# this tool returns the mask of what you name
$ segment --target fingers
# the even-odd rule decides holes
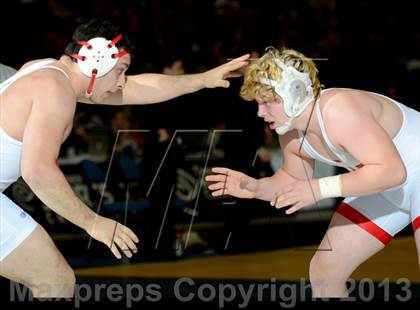
[[[118,226],[122,227],[120,228],[122,231],[122,232],[128,235],[130,239],[136,243],[140,242],[139,241],[139,240],[135,233],[129,228],[128,227],[121,224]]]
[[[211,189],[212,191],[222,189],[226,187],[226,183],[222,181],[223,182],[220,182],[213,184],[208,187],[210,191]]]
[[[244,61],[250,58],[250,54],[246,54],[244,55],[243,55],[234,59],[233,59],[230,61],[228,62],[231,63]]]
[[[121,237],[116,237],[114,240],[114,242],[118,247],[124,254],[126,257],[131,258],[133,255],[131,250],[126,241],[120,238]]]
[[[224,69],[223,78],[227,79],[225,78],[241,77],[244,73],[239,70],[249,64],[248,63],[247,59],[248,59],[250,55],[248,54],[247,54],[232,60],[221,67],[225,68]],[[222,80],[223,84],[217,86],[228,88],[230,86],[229,85],[226,80]]]
[[[126,256],[130,257],[132,256],[131,251],[135,253],[137,252],[137,247],[134,242],[138,243],[138,239],[137,237],[131,229],[121,224],[118,224],[117,232],[116,237],[117,243]]]
[[[121,259],[122,257],[117,247],[114,242],[113,242],[110,247],[111,252],[113,253],[116,258]]]
[[[124,253],[124,255],[130,258],[138,251],[135,243],[138,243],[139,241],[137,237],[131,229],[115,221],[115,226],[114,230],[113,237],[110,248],[114,255],[116,257],[121,260],[122,256],[118,248]]]
[[[208,189],[214,191],[212,194],[213,197],[217,197],[226,195],[230,195],[228,189],[226,185],[228,182],[229,172],[230,174],[232,170],[231,170],[227,168],[219,167],[215,167],[211,169],[213,173],[219,173],[214,175],[210,175],[205,178],[206,181],[215,182],[219,182],[209,186]]]
[[[212,167],[212,172],[215,173],[226,174],[224,175],[230,174],[228,173],[232,170],[227,168],[221,167],[214,167],[213,169]]]
[[[218,167],[214,167],[213,169],[212,167],[212,172],[218,174],[210,175],[209,175],[205,177],[205,181],[216,182],[221,181],[225,181],[231,170],[226,168]]]
[[[126,256],[130,259],[133,255],[133,253],[137,253],[137,248],[133,241],[127,237],[127,235],[125,235],[125,236],[116,238],[116,243],[124,254]]]
[[[242,62],[229,63],[227,64],[227,68],[229,72],[235,71],[249,64],[248,63],[247,61],[240,61]]]
[[[135,253],[138,251],[136,246],[133,240],[130,236],[130,235],[126,233],[122,233],[120,234],[122,235],[118,236],[126,246]]]
[[[227,74],[226,77],[227,78],[232,78],[241,77],[243,74],[239,72],[231,72]]]
[[[133,255],[133,253],[137,253],[137,248],[133,241],[127,235],[121,234],[123,235],[116,236],[114,240],[114,245],[115,243],[122,252],[123,252],[126,257],[131,258]]]
[[[272,201],[270,203],[271,206],[275,206],[278,209],[292,205],[294,204],[299,200],[295,197],[288,193],[280,195],[276,195]]]
[[[218,190],[214,192],[212,192],[212,196],[215,197],[223,196],[228,195],[229,195],[229,190],[227,188],[223,188],[223,189]]]
[[[230,84],[230,82],[226,80],[220,80],[218,84],[217,85],[218,87],[229,88]]]
[[[228,175],[218,174],[216,175],[212,175],[206,176],[205,181],[213,182],[217,182],[221,181],[224,182],[226,180],[227,176]]]
[[[300,203],[298,203],[294,205],[290,208],[286,210],[286,214],[289,215],[295,212],[304,207],[304,204]]]
[[[278,199],[275,205],[276,208],[278,209],[286,207],[292,205],[297,202],[295,198],[289,198],[291,199],[286,199],[280,200]]]

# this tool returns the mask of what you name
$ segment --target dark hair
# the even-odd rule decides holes
[[[76,54],[80,51],[81,45],[76,42],[80,41],[88,41],[93,38],[98,37],[102,37],[107,39],[112,40],[121,33],[119,27],[108,21],[100,19],[94,18],[87,22],[78,26],[74,32],[72,37],[72,41],[66,46],[65,51],[65,55]],[[119,48],[123,48],[132,55],[134,47],[128,38],[123,35],[122,39],[115,45]]]

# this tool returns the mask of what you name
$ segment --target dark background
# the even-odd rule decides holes
[[[18,68],[29,60],[49,57],[60,58],[76,26],[93,17],[108,19],[119,25],[123,33],[136,42],[136,48],[129,74],[152,72],[160,73],[177,60],[181,62],[186,73],[202,72],[225,62],[229,58],[252,52],[256,56],[261,55],[267,46],[295,48],[310,57],[329,59],[317,62],[321,81],[327,87],[343,87],[363,89],[384,94],[416,109],[419,101],[420,47],[420,25],[415,1],[319,0],[238,1],[216,0],[71,0],[4,0],[2,4],[0,26],[2,30],[0,62]],[[224,205],[200,192],[197,199],[180,199],[179,183],[168,213],[160,249],[154,247],[172,185],[176,183],[177,168],[187,170],[197,181],[194,186],[199,186],[213,129],[236,130],[240,132],[221,134],[215,148],[222,151],[222,155],[215,156],[212,149],[208,166],[225,165],[257,177],[271,174],[269,162],[256,156],[258,148],[275,146],[275,139],[264,130],[264,126],[256,116],[256,104],[242,101],[238,95],[242,79],[235,79],[229,89],[203,90],[162,104],[127,108],[92,106],[79,106],[72,135],[63,147],[62,156],[67,157],[88,152],[89,148],[87,138],[93,132],[103,132],[109,139],[112,146],[117,134],[111,128],[152,130],[147,134],[134,134],[127,137],[131,144],[117,156],[127,155],[138,164],[141,176],[129,181],[121,170],[113,169],[106,188],[115,196],[112,202],[124,202],[127,184],[131,184],[130,201],[135,202],[145,199],[149,207],[129,208],[128,224],[141,234],[146,241],[141,259],[150,260],[174,259],[174,242],[188,227],[192,217],[183,209],[202,211],[193,223],[223,223],[196,230],[207,243],[192,253],[203,253],[210,248],[215,253],[253,251],[319,242],[328,222],[316,217],[310,223],[286,219],[282,212],[273,210],[262,202],[234,200],[232,204]],[[106,258],[103,249],[89,252],[89,259],[77,257],[76,252],[85,253],[86,242],[72,241],[80,231],[52,215],[42,206],[30,210],[36,219],[48,229],[74,266],[104,263]],[[84,170],[78,164],[63,166],[64,172],[82,179],[71,184],[86,187],[91,205],[96,208],[100,199],[94,192]],[[154,189],[148,197],[146,193],[168,147],[170,151]],[[110,157],[112,151],[109,147],[106,151],[107,159],[98,163],[103,172],[114,165]],[[123,220],[125,210],[114,206],[107,215]],[[158,142],[158,129],[164,129],[168,135],[164,142]],[[266,224],[254,226],[249,224],[257,218],[267,218]],[[21,202],[23,193],[15,190],[13,195]],[[27,206],[39,204],[34,197],[28,200]],[[281,239],[266,237],[273,235],[288,236]],[[193,133],[180,133],[179,130],[197,130]],[[174,135],[182,139],[170,144]],[[310,236],[301,231],[311,231]]]

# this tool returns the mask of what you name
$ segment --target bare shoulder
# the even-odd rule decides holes
[[[76,108],[76,102],[74,93],[70,85],[69,86],[65,76],[56,70],[42,70],[43,72],[36,72],[31,78],[30,83],[30,90],[32,93],[32,106],[31,115],[38,115],[42,114],[48,117],[51,124],[55,124],[56,128],[67,128],[71,126]],[[44,119],[42,117],[38,119]]]
[[[34,98],[37,97],[43,98],[48,101],[53,101],[56,99],[62,101],[74,101],[74,105],[76,103],[75,96],[73,89],[66,76],[61,72],[57,70],[51,69],[44,69],[33,72],[29,75],[24,77],[24,81],[28,86]]]
[[[343,141],[357,141],[356,137],[362,133],[364,128],[375,122],[375,120],[371,110],[369,107],[369,96],[363,91],[349,89],[343,90],[336,90],[328,91],[328,96],[320,99],[325,101],[321,107],[324,124],[328,133],[330,139],[333,144],[343,147]]]
[[[29,61],[24,64],[20,67],[18,71],[19,71],[28,67],[34,64],[42,61],[49,60],[55,61],[55,59],[51,58],[47,58],[43,59],[37,59]]]
[[[321,109],[324,122],[327,128],[330,125],[338,125],[342,123],[346,123],[346,120],[351,120],[364,114],[370,111],[367,105],[365,104],[366,96],[363,91],[351,89],[340,89],[338,88],[329,90],[323,93],[321,99]]]

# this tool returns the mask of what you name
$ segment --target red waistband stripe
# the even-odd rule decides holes
[[[337,212],[345,217],[369,233],[380,241],[385,245],[386,245],[391,241],[392,237],[389,233],[384,230],[368,218],[356,210],[346,203],[342,202],[339,206],[336,211]]]
[[[420,216],[416,217],[412,223],[414,233],[417,229],[419,229],[420,227]]]

